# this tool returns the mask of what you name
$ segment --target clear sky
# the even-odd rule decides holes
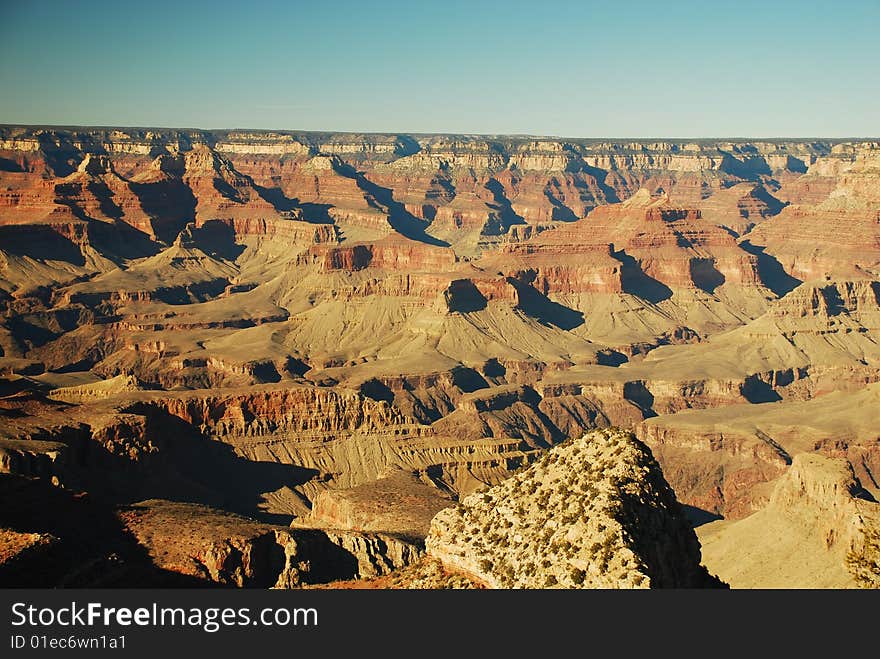
[[[880,129],[880,0],[716,0],[490,1],[380,1],[144,0],[140,1],[0,0],[0,123],[286,129],[391,132],[516,133],[575,137],[878,136]]]

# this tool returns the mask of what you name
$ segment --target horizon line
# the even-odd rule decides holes
[[[567,140],[628,140],[639,141],[650,140],[685,141],[691,140],[714,141],[788,140],[805,141],[812,140],[835,141],[871,141],[880,140],[880,136],[862,136],[854,135],[842,136],[798,135],[748,136],[744,135],[676,136],[647,135],[643,136],[615,136],[609,135],[587,136],[558,135],[534,133],[498,133],[431,131],[390,131],[272,128],[211,127],[142,125],[108,124],[49,124],[0,122],[0,127],[5,128],[101,130],[106,129],[220,132],[230,132],[235,131],[261,133],[334,135],[417,136],[438,136],[492,138],[517,138]]]

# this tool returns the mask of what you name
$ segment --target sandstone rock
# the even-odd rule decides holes
[[[785,474],[777,483],[765,508],[744,519],[733,522],[713,522],[697,530],[702,543],[705,565],[736,588],[850,588],[858,586],[876,587],[880,554],[876,542],[880,521],[880,506],[871,497],[865,499],[859,482],[845,461],[812,454],[801,454],[796,456]]]
[[[91,399],[98,399],[116,395],[124,392],[141,391],[144,387],[135,377],[121,375],[97,383],[67,387],[61,387],[51,392],[51,398],[71,403],[81,403]]]
[[[357,533],[328,529],[323,532],[329,541],[354,558],[357,566],[353,575],[361,579],[368,579],[391,574],[417,562],[423,555],[423,551],[418,545],[395,536],[379,533]],[[315,562],[321,560],[320,555],[315,555]],[[343,578],[348,575],[341,573],[336,578]]]
[[[685,519],[684,514],[647,448],[627,433],[616,430],[600,430],[549,451],[541,461],[494,488],[465,498],[460,506],[442,511],[434,518],[427,540],[428,553],[441,561],[465,571],[494,588],[531,588],[554,587],[572,588],[705,587],[716,583],[700,565],[700,546]]]
[[[234,515],[187,504],[156,501],[147,501],[123,511],[122,515],[127,527],[149,551],[154,562],[161,568],[223,584],[241,587],[271,587],[288,588],[300,585],[309,569],[309,564],[301,555],[301,549],[292,533],[256,523]]]
[[[150,500],[130,506],[120,513],[125,525],[148,551],[153,562],[162,569],[230,586],[268,588],[295,588],[308,584],[355,577],[377,577],[414,562],[421,553],[417,547],[389,536],[333,531],[296,530],[260,523],[232,514],[192,504]]]
[[[450,495],[402,470],[396,470],[389,475],[372,482],[350,488],[326,490],[319,493],[314,501],[309,516],[301,521],[295,520],[297,526],[314,527],[383,533],[421,540],[427,535],[431,520],[438,511],[450,505],[453,499]]]
[[[761,405],[745,405],[685,412],[646,420],[636,428],[637,435],[650,446],[680,498],[686,504],[734,519],[741,518],[763,507],[770,496],[771,483],[784,473],[793,456],[807,452],[817,452],[848,461],[865,487],[878,497],[880,493],[874,473],[880,468],[880,449],[877,445],[872,412],[877,403],[878,385],[872,384],[854,391],[837,391],[804,401],[791,401]]]
[[[17,560],[23,559],[27,560],[29,555],[37,554],[57,540],[49,534],[43,533],[22,533],[7,529],[0,529],[0,567],[5,567]]]

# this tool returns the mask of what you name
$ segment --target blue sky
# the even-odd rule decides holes
[[[876,136],[880,131],[880,0],[677,1],[467,2],[234,1],[0,1],[0,122],[37,124],[257,128],[391,132],[519,133],[575,137]]]

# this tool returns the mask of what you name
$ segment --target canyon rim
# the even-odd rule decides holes
[[[0,131],[0,485],[3,489],[1,580],[8,585],[70,586],[407,587],[876,587],[878,580],[880,342],[880,143],[848,140],[606,140],[428,135],[5,126]]]

